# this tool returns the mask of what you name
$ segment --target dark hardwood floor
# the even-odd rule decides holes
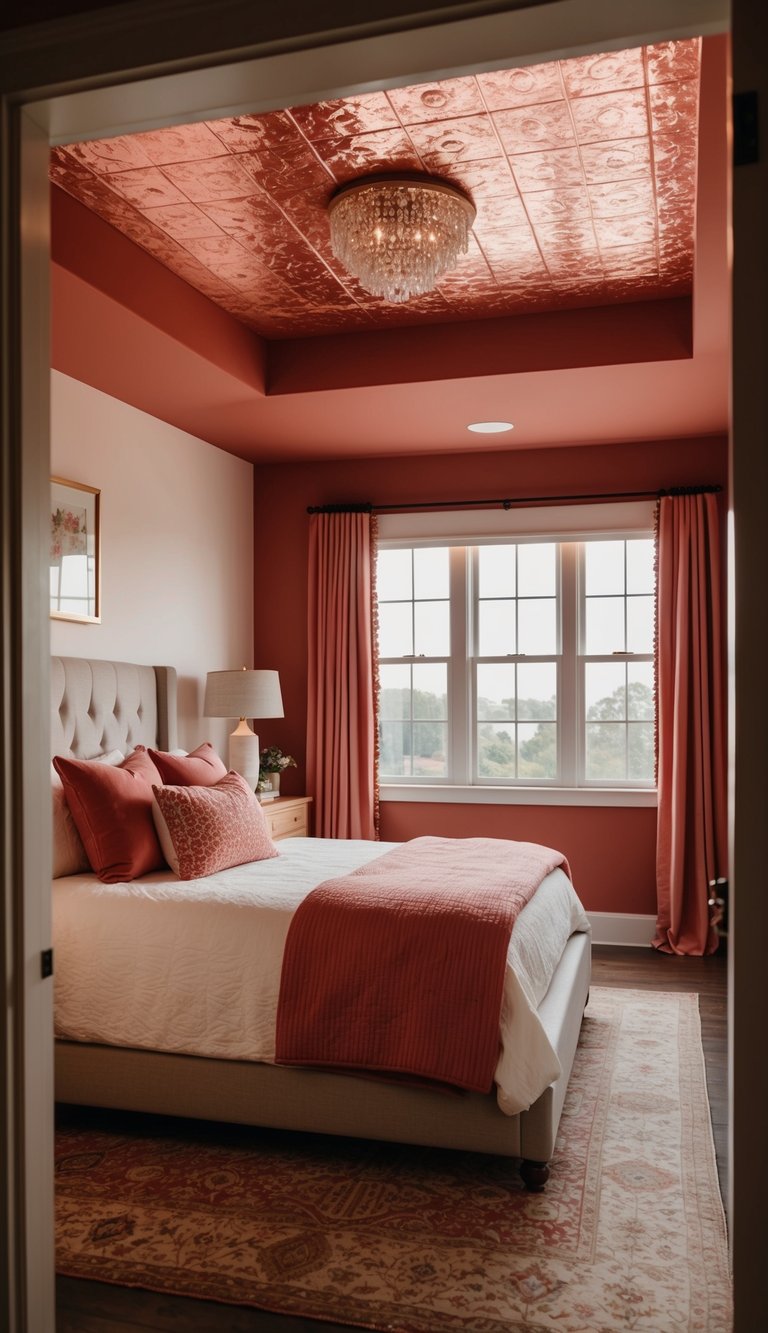
[[[348,1333],[348,1327],[235,1307],[61,1277],[57,1281],[57,1333],[137,1333],[153,1329],[157,1333],[282,1333]],[[723,1197],[727,1196],[727,1137],[726,958],[721,955],[703,959],[664,956],[651,949],[633,949],[614,946],[593,947],[593,984],[638,989],[694,991],[699,993],[705,1063],[719,1176]]]

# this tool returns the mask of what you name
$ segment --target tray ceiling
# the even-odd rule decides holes
[[[693,39],[396,89],[263,114],[200,123],[61,147],[52,153],[51,179],[203,294],[262,336],[277,338],[452,321],[689,294],[692,287],[701,41]],[[331,252],[325,205],[338,184],[362,175],[400,170],[421,171],[456,182],[470,194],[478,211],[468,253],[432,293],[398,307],[371,296],[346,274]]]

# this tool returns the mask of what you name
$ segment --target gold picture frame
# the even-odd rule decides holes
[[[59,477],[50,477],[50,540],[49,557],[50,579],[50,618],[85,623],[101,623],[100,501],[100,489]]]

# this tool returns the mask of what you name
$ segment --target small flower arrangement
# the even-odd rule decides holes
[[[271,746],[262,750],[260,754],[260,779],[263,774],[276,773],[282,773],[285,769],[297,766],[295,760],[292,756],[284,754],[278,746]]]

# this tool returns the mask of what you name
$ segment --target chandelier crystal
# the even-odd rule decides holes
[[[432,290],[441,276],[455,265],[460,254],[467,252],[469,232],[475,217],[475,207],[457,186],[425,176],[370,176],[342,186],[329,203],[329,218],[333,253],[367,292],[398,304]]]

